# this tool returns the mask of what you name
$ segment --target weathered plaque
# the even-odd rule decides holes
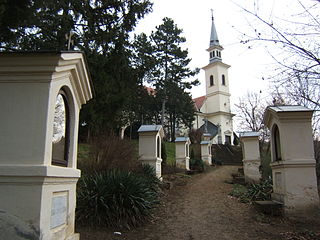
[[[67,218],[67,193],[63,193],[65,194],[58,194],[60,195],[53,196],[52,200],[51,213],[51,223],[50,225],[51,229],[55,228],[64,224],[66,224]]]
[[[282,177],[281,172],[275,172],[275,187],[278,189],[282,189]]]

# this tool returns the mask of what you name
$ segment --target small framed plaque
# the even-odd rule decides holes
[[[51,213],[51,219],[50,228],[52,229],[62,225],[66,224],[67,220],[68,204],[68,193],[66,192],[56,192],[58,193],[54,193],[52,198]]]

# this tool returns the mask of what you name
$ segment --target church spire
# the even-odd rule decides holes
[[[211,9],[212,15],[212,23],[211,28],[210,43],[209,47],[218,46],[220,46],[218,37],[215,26],[214,21],[213,13],[213,9]]]
[[[209,53],[209,61],[210,63],[215,62],[221,62],[222,60],[221,56],[221,52],[223,49],[224,48],[220,45],[214,22],[213,11],[211,8],[212,14],[212,22],[210,40],[210,45],[208,49],[207,50]]]

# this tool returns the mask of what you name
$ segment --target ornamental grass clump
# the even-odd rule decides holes
[[[158,203],[157,182],[155,175],[151,175],[149,171],[147,175],[141,174],[136,174],[128,171],[110,170],[110,171],[95,173],[88,175],[82,176],[78,183],[77,204],[76,214],[78,223],[88,225],[125,228],[129,229],[140,225],[151,216],[151,209]],[[147,170],[150,171],[149,167]]]
[[[271,199],[272,187],[272,180],[270,179],[265,179],[267,180],[263,180],[259,183],[253,183],[246,186],[238,184],[234,184],[233,186],[233,190],[231,191],[230,195],[235,197],[239,199],[240,202],[248,203],[252,203],[254,201],[269,200]]]

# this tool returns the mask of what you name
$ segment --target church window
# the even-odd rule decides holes
[[[212,52],[210,52],[210,58],[214,57],[212,56]]]
[[[223,73],[222,76],[222,85],[226,85],[225,75]]]
[[[210,86],[213,86],[214,84],[214,82],[213,75],[210,75]]]
[[[216,51],[216,54],[218,58],[219,56],[219,51]]]
[[[213,50],[212,54],[214,58],[215,56],[215,52]]]

